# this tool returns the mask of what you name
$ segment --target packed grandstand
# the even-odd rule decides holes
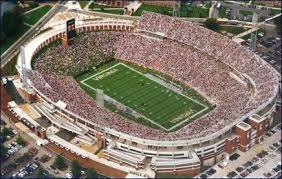
[[[229,128],[253,114],[259,111],[272,102],[276,95],[278,88],[279,74],[259,57],[248,49],[234,42],[229,38],[185,20],[154,13],[144,13],[131,32],[101,31],[92,32],[77,38],[70,47],[55,46],[51,47],[45,52],[36,57],[33,70],[28,70],[28,78],[36,89],[54,103],[60,100],[67,104],[66,109],[75,114],[100,126],[104,126],[126,134],[144,139],[167,141],[184,140],[205,137],[223,129]],[[105,63],[113,58],[117,60],[132,63],[142,67],[156,70],[171,77],[181,83],[194,89],[215,106],[213,110],[174,132],[167,132],[162,130],[150,128],[102,108],[97,107],[95,100],[83,91],[78,83],[72,76],[83,72],[93,67]]]

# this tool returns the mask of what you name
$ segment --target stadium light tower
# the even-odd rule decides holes
[[[23,46],[21,46],[21,61],[22,67],[21,65],[22,71],[22,77],[24,88],[25,89],[29,88],[28,87],[27,78],[26,70],[25,55],[25,50]]]
[[[251,51],[253,51],[254,52],[256,48],[257,35],[258,23],[258,16],[256,12],[253,13],[252,24],[252,29],[251,36],[250,47]]]
[[[173,8],[173,16],[176,17],[180,16],[180,9],[181,3],[180,5],[180,0],[176,0]]]

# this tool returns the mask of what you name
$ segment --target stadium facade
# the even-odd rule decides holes
[[[228,156],[239,150],[244,152],[248,150],[255,144],[260,143],[263,139],[263,135],[271,126],[273,122],[273,115],[276,110],[276,99],[278,91],[278,83],[280,76],[273,68],[256,55],[252,53],[252,56],[259,65],[258,69],[250,72],[251,75],[245,71],[241,72],[239,68],[235,69],[237,64],[235,65],[224,62],[229,69],[234,67],[232,75],[236,76],[238,82],[246,81],[254,91],[252,95],[261,94],[260,90],[264,85],[268,85],[268,89],[266,97],[260,98],[260,102],[254,109],[250,108],[238,118],[228,119],[229,122],[220,125],[220,129],[211,130],[216,124],[208,126],[203,130],[208,131],[199,136],[188,132],[181,134],[185,127],[180,132],[176,132],[170,136],[166,133],[161,135],[169,137],[154,137],[149,136],[141,137],[132,130],[132,134],[107,126],[103,126],[82,117],[66,109],[63,101],[54,101],[47,96],[45,92],[40,89],[39,90],[32,80],[28,79],[28,83],[30,88],[27,92],[29,101],[42,101],[36,108],[56,126],[70,131],[79,135],[86,135],[93,138],[98,142],[105,142],[104,154],[104,158],[113,162],[133,168],[138,172],[142,173],[144,167],[150,165],[151,169],[157,173],[167,173],[195,175],[199,174],[203,166],[211,166],[222,160],[227,160]],[[142,16],[140,20],[136,21],[117,19],[108,19],[93,21],[85,21],[77,22],[76,27],[77,33],[83,32],[100,31],[124,31],[129,33],[151,34],[156,38],[167,38],[180,43],[184,43],[176,38],[178,32],[172,35],[173,27],[166,27],[170,31],[162,31],[156,23],[153,18],[165,21],[176,21],[176,18],[149,13]],[[25,65],[28,70],[32,70],[31,64],[33,56],[40,50],[52,42],[63,37],[65,32],[65,25],[60,28],[52,29],[34,38],[24,47],[25,51]],[[251,76],[259,76],[262,72],[259,68],[265,68],[268,72],[265,81],[253,79]],[[63,124],[56,121],[54,114],[58,112],[63,116],[67,123]],[[23,75],[21,56],[19,56],[17,66],[20,75]],[[147,26],[155,26],[154,30],[148,28],[140,23],[148,24]],[[209,32],[211,36],[216,34],[205,29],[205,32]],[[192,28],[204,28],[190,24]],[[202,49],[195,48],[200,51],[209,50],[208,48]],[[197,41],[204,40],[199,35]],[[51,142],[57,142],[55,138],[51,138]],[[224,110],[233,110],[237,113],[236,109],[231,109],[227,108]],[[189,23],[180,19],[180,23]],[[223,39],[231,43],[231,39]],[[231,54],[222,54],[226,57]],[[47,137],[44,133],[43,137]]]

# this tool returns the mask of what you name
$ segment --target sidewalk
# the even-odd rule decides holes
[[[24,15],[34,11],[42,7],[43,6],[45,5],[39,5],[39,6],[30,10],[23,13]]]
[[[82,9],[87,10],[89,10],[89,7],[91,3],[95,3],[94,2],[93,0],[90,0],[87,5]]]

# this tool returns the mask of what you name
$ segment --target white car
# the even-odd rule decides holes
[[[69,173],[68,172],[65,176],[67,177],[65,178],[72,178],[72,175]]]
[[[14,178],[16,178],[17,174],[18,173],[16,173],[11,176]]]

